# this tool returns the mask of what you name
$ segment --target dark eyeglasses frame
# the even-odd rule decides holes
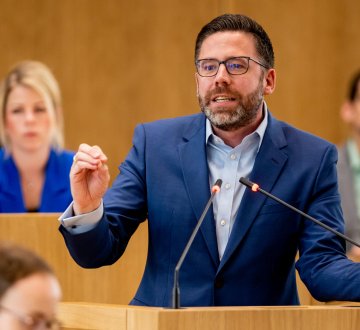
[[[0,309],[2,309],[12,315],[18,320],[25,326],[31,328],[29,329],[33,329],[32,327],[36,326],[38,321],[37,322],[36,318],[29,315],[23,315],[9,308],[2,305],[0,305]],[[41,320],[47,329],[60,329],[61,327],[61,322],[56,319],[51,320],[41,319]]]
[[[221,64],[224,64],[225,67],[227,72],[231,75],[242,75],[246,73],[248,71],[249,67],[249,62],[250,60],[256,63],[266,69],[270,68],[266,65],[248,56],[235,56],[237,57],[232,57],[227,59],[223,61],[220,61],[216,59],[211,58],[207,58],[196,60],[195,63],[196,69],[198,74],[203,77],[211,77],[216,76],[219,70]],[[247,63],[248,63],[246,71],[243,72],[238,74],[229,72],[227,65],[227,62],[238,58],[245,59],[247,59]],[[198,65],[201,61],[205,61],[203,60],[212,60],[217,62],[218,66],[217,70],[214,74],[208,75],[202,75],[199,73],[199,69]]]

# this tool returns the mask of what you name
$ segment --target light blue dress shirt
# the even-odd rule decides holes
[[[264,116],[262,121],[256,130],[252,133],[246,136],[239,145],[233,148],[225,144],[222,139],[214,134],[210,123],[207,119],[206,126],[206,137],[207,159],[210,175],[210,185],[211,187],[218,178],[223,180],[221,192],[214,198],[213,205],[213,211],[215,219],[217,240],[219,256],[220,260],[224,253],[237,213],[242,198],[246,188],[238,181],[242,177],[249,177],[253,167],[257,153],[260,147],[267,125],[267,107],[265,103],[264,110]]]

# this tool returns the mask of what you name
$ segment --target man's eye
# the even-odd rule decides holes
[[[207,65],[202,68],[207,71],[212,71],[216,69],[216,65]]]
[[[239,69],[244,67],[242,64],[238,63],[230,63],[227,65],[229,69]]]

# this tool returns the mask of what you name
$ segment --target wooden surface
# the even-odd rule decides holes
[[[0,239],[12,241],[32,249],[46,259],[53,268],[59,278],[63,291],[63,301],[83,301],[116,304],[128,304],[134,295],[142,276],[146,258],[147,244],[147,231],[146,224],[141,225],[134,236],[131,240],[124,256],[112,266],[108,266],[97,269],[83,269],[74,262],[67,250],[62,236],[58,230],[59,223],[57,219],[60,214],[0,214]]]
[[[123,305],[98,304],[84,303],[61,303],[59,307],[59,317],[63,329],[70,330],[90,329],[94,330],[97,329],[110,330],[127,329],[127,307]]]
[[[60,317],[65,329],[132,330],[266,330],[358,330],[360,322],[360,307],[342,306],[311,306],[291,307],[287,306],[271,307],[232,307],[188,308],[177,310],[146,307],[138,307],[67,303],[62,303],[60,307]]]

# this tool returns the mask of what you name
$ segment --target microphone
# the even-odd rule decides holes
[[[255,192],[260,192],[270,198],[285,206],[298,213],[304,217],[312,221],[317,224],[336,235],[351,243],[356,246],[360,247],[360,244],[350,238],[339,232],[327,225],[314,218],[298,209],[282,200],[266,191],[260,188],[259,184],[254,183],[243,177],[241,177],[239,181],[241,183]]]
[[[174,273],[174,282],[172,300],[172,308],[176,309],[180,309],[180,295],[179,276],[179,272],[183,262],[190,248],[199,229],[204,219],[213,200],[216,194],[220,192],[220,189],[222,184],[222,180],[218,179],[212,187],[211,190],[211,195],[197,224],[192,233],[187,244],[184,249],[178,262],[176,265]]]

